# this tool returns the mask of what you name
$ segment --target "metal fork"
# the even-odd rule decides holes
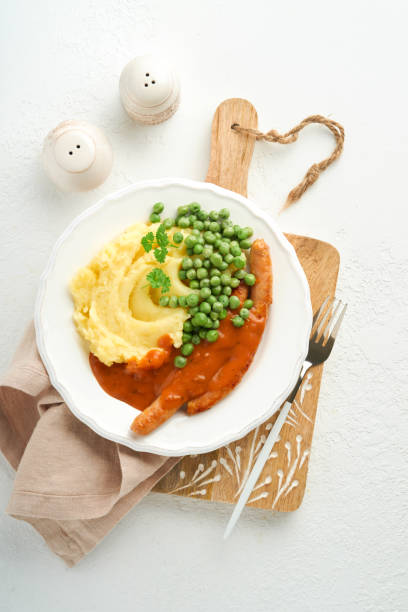
[[[234,509],[224,534],[224,540],[230,535],[259,477],[284,424],[297,393],[308,370],[313,366],[318,365],[327,360],[332,350],[338,332],[346,311],[347,304],[343,304],[341,300],[334,298],[327,297],[314,315],[307,356],[302,366],[297,383],[280,411],[277,419],[269,434],[250,474],[238,501]]]

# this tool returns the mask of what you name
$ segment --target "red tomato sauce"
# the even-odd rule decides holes
[[[203,341],[197,346],[183,369],[176,368],[173,363],[178,350],[171,346],[170,336],[163,336],[158,343],[161,348],[149,351],[139,363],[132,362],[107,366],[99,361],[96,356],[90,354],[89,360],[94,375],[103,389],[110,395],[131,405],[141,411],[148,407],[162,393],[161,404],[164,409],[175,409],[182,404],[207,392],[233,388],[239,381],[251,362],[256,351],[264,329],[267,315],[266,304],[261,307],[252,309],[248,319],[243,327],[237,328],[232,325],[231,319],[237,311],[229,312],[227,318],[220,323],[218,340],[213,343]],[[247,297],[240,292],[241,303]]]

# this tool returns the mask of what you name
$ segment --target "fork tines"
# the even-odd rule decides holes
[[[325,343],[330,338],[335,339],[346,311],[347,305],[337,298],[328,296],[313,317],[311,340],[318,342]]]

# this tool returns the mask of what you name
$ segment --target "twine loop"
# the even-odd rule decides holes
[[[233,124],[230,128],[239,133],[255,137],[256,140],[261,140],[283,144],[289,144],[295,142],[298,138],[299,132],[308,125],[314,123],[323,125],[331,131],[336,141],[336,145],[331,155],[320,162],[313,164],[307,171],[301,182],[293,189],[289,193],[283,209],[300,199],[305,192],[319,177],[321,173],[341,155],[343,149],[345,134],[343,126],[337,122],[320,115],[313,115],[306,118],[286,133],[281,134],[276,130],[272,129],[265,133],[259,131],[251,128],[242,127],[238,124]]]

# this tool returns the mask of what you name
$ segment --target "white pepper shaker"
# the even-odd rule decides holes
[[[63,191],[87,191],[95,188],[104,182],[111,172],[113,160],[112,148],[103,131],[96,126],[85,121],[68,120],[61,123],[49,133],[44,142],[43,151],[43,161],[46,173],[53,182]]]
[[[179,81],[173,69],[161,58],[150,55],[135,58],[126,65],[121,74],[119,87],[122,104],[130,117],[139,124],[150,125],[161,123],[171,117],[176,111],[179,105],[180,93]]]

